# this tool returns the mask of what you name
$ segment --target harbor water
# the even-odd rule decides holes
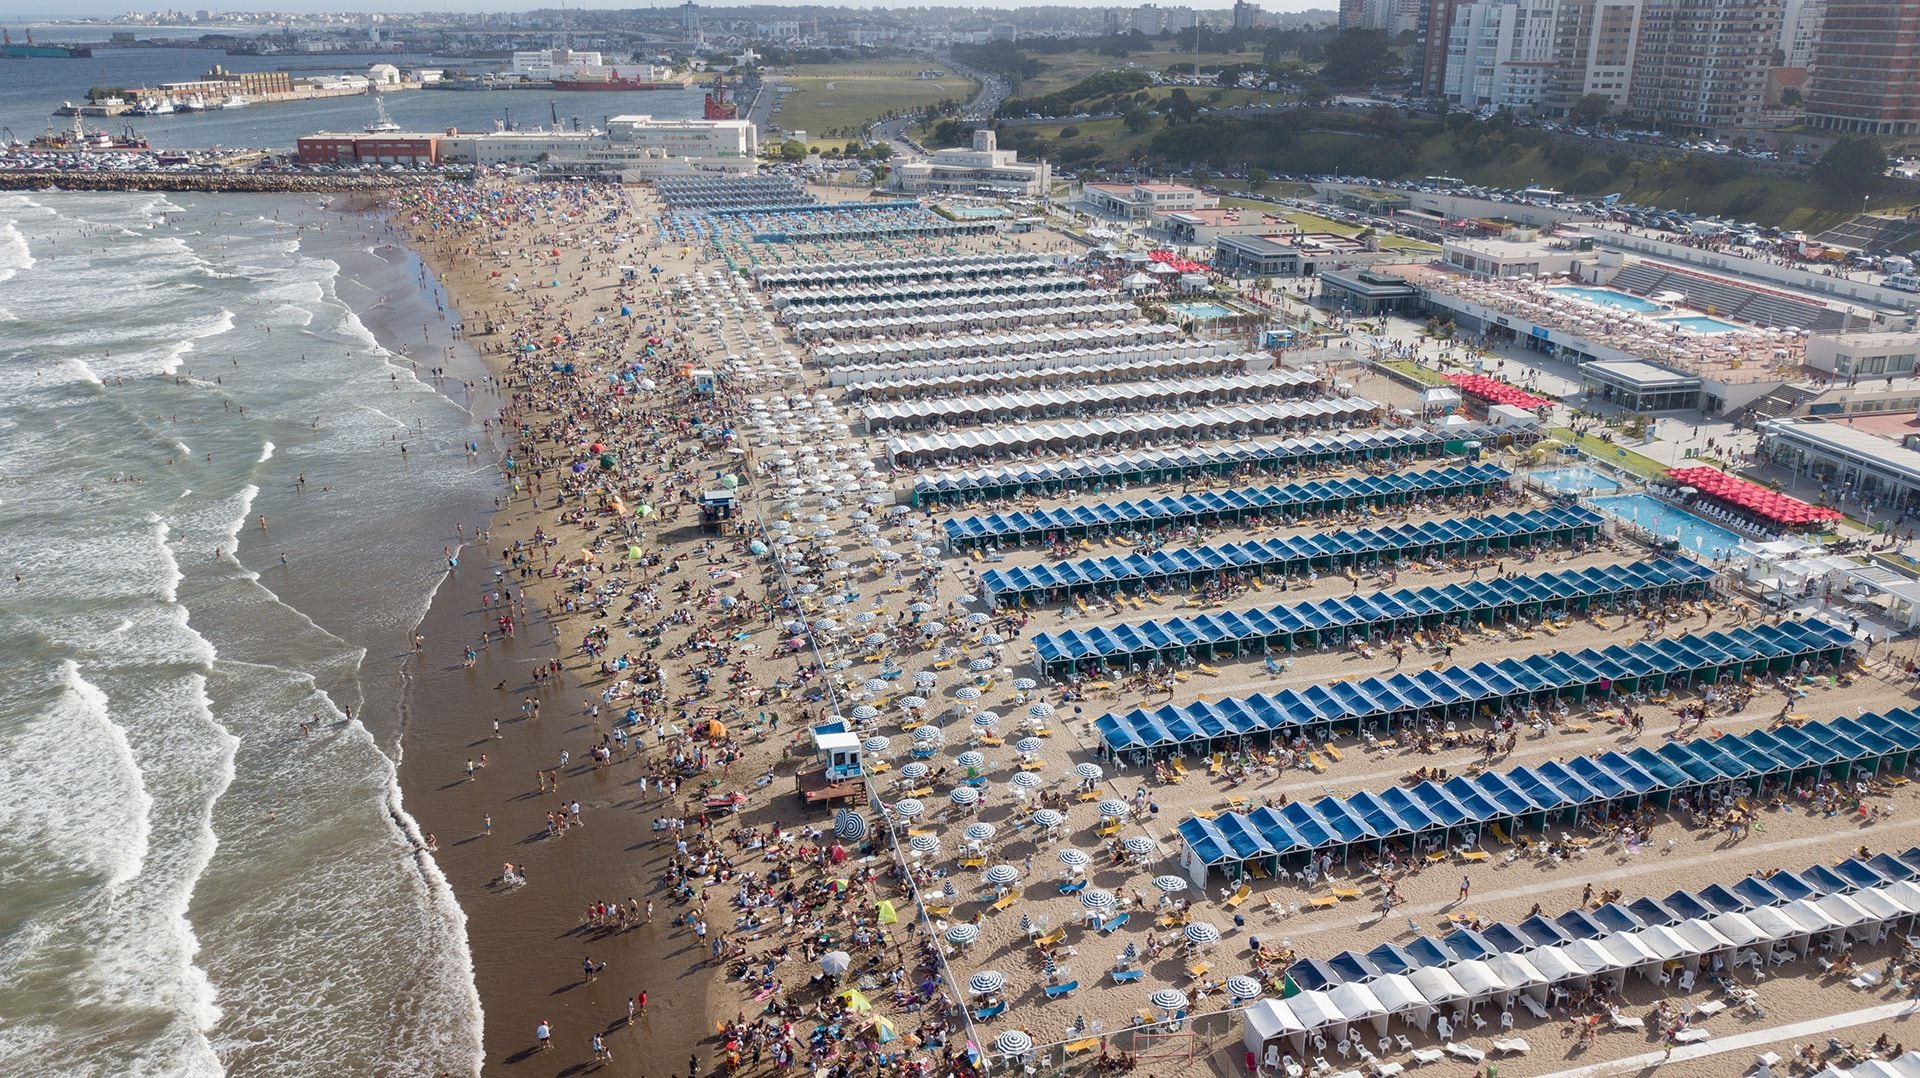
[[[497,467],[462,382],[482,375],[454,341],[415,259],[381,241],[375,221],[282,196],[0,195],[0,549],[6,573],[0,623],[8,647],[0,683],[0,1015],[0,1074],[474,1074],[481,1026],[463,918],[399,796],[400,702],[411,633],[446,574],[446,552],[492,509]]]

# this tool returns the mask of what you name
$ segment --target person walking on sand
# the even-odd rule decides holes
[[[1458,895],[1458,900],[1464,902],[1469,898],[1471,889],[1471,879],[1463,874],[1460,885]]]
[[[549,1050],[551,1046],[551,1026],[549,1020],[543,1018],[536,1026],[535,1036],[538,1050],[543,1052]]]
[[[596,1061],[611,1062],[612,1057],[610,1052],[605,1046],[602,1035],[597,1032],[591,1036],[590,1046]]]

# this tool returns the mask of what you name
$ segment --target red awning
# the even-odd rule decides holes
[[[1530,411],[1549,406],[1551,401],[1529,393],[1505,382],[1477,374],[1447,374],[1446,379],[1465,394],[1493,404],[1514,406]]]
[[[1694,488],[1704,497],[1777,524],[1792,526],[1803,526],[1841,519],[1843,514],[1833,509],[1813,505],[1711,467],[1697,466],[1669,470],[1668,475],[1672,481]]]

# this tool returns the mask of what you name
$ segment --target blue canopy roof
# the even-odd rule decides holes
[[[1179,548],[1117,556],[1083,559],[1010,569],[990,569],[980,576],[991,603],[1005,603],[1062,589],[1149,581],[1173,576],[1284,567],[1313,559],[1387,555],[1407,550],[1461,542],[1518,541],[1561,532],[1595,530],[1601,522],[1600,515],[1581,506],[1563,506],[1544,511],[1535,510],[1410,525],[1404,524],[1192,548]]]

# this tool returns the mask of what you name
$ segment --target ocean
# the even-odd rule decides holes
[[[499,61],[463,61],[408,54],[360,54],[229,56],[218,50],[175,48],[97,48],[92,59],[0,59],[0,139],[8,132],[24,142],[52,126],[65,131],[72,119],[51,115],[64,101],[83,101],[91,87],[130,87],[202,79],[214,64],[236,73],[287,69],[300,76],[345,73],[364,74],[371,63],[391,63],[407,70],[420,67],[476,71],[499,69]],[[452,126],[467,131],[486,131],[509,122],[520,128],[573,126],[604,128],[608,116],[639,113],[665,118],[693,118],[703,115],[703,88],[656,91],[582,92],[524,91],[408,91],[383,94],[390,117],[409,130],[443,131]],[[254,148],[288,153],[300,136],[322,131],[360,131],[375,118],[375,102],[365,95],[152,117],[84,118],[87,129],[117,132],[128,125],[158,148]],[[53,27],[36,29],[37,41],[88,41],[104,28]]]
[[[481,1021],[462,913],[422,845],[395,780],[409,638],[446,575],[446,557],[491,511],[499,462],[477,417],[498,403],[461,385],[482,376],[479,360],[454,343],[416,258],[384,241],[373,218],[345,217],[287,196],[0,194],[0,565],[0,637],[7,642],[0,693],[0,1073],[98,1075],[438,1074],[478,1071]]]

